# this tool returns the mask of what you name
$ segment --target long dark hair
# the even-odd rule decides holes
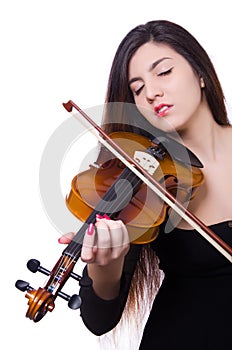
[[[204,79],[205,85],[204,92],[210,109],[216,122],[221,125],[229,125],[230,123],[228,118],[225,104],[225,100],[222,88],[213,65],[207,53],[196,39],[186,30],[182,27],[169,21],[163,20],[156,20],[136,27],[129,32],[121,42],[116,52],[112,65],[109,77],[106,99],[106,103],[117,102],[121,102],[130,104],[134,104],[134,99],[128,84],[128,68],[130,60],[138,48],[142,45],[148,42],[153,42],[166,44],[173,49],[187,60],[196,74]],[[116,115],[117,121],[111,124],[107,124],[107,131],[118,129],[124,129],[124,124],[132,124],[128,117],[128,113],[122,110],[122,104],[120,107],[121,110],[113,111],[113,103],[108,114],[106,111],[105,123],[111,123],[112,115]],[[138,111],[137,116],[133,115],[133,120],[143,119],[143,126],[145,122]]]

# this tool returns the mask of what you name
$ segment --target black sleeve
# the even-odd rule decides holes
[[[110,300],[104,300],[97,296],[94,291],[92,287],[92,281],[88,275],[86,266],[83,271],[83,277],[80,283],[80,295],[82,300],[81,309],[81,316],[86,327],[94,334],[99,336],[111,330],[116,326],[120,319],[126,303],[130,286],[131,281],[140,253],[141,249],[141,245],[132,245],[125,259],[122,277],[121,282],[120,292],[117,298]]]

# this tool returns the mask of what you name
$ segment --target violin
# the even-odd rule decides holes
[[[83,224],[72,240],[67,246],[51,271],[41,266],[38,260],[34,259],[28,260],[27,267],[32,272],[40,272],[50,277],[44,287],[35,289],[27,282],[20,280],[16,281],[16,288],[26,293],[25,296],[28,300],[28,309],[25,316],[37,323],[48,313],[54,310],[55,300],[58,296],[68,301],[68,306],[72,309],[78,309],[81,304],[81,297],[76,294],[69,296],[61,290],[69,277],[73,278],[78,281],[80,285],[84,283],[82,277],[73,272],[74,267],[80,256],[84,236],[89,224],[96,222],[96,214],[102,215],[106,214],[112,219],[120,219],[126,224],[130,238],[131,244],[146,244],[155,240],[159,233],[159,227],[164,221],[167,216],[167,212],[171,209],[186,221],[204,237],[232,263],[232,248],[206,226],[196,217],[187,210],[187,205],[194,197],[198,188],[204,183],[204,177],[201,170],[202,164],[192,152],[176,141],[165,136],[150,138],[130,132],[113,132],[108,135],[83,111],[72,101],[62,104],[69,113],[74,107],[86,121],[92,125],[96,136],[102,144],[96,163],[90,165],[88,169],[76,175],[72,180],[70,193],[66,198],[67,207]],[[187,151],[188,158],[182,156]]]

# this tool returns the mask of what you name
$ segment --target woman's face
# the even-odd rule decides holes
[[[129,85],[134,97],[135,103],[140,111],[149,122],[154,126],[166,132],[179,131],[186,128],[198,115],[201,107],[202,99],[200,79],[194,72],[192,68],[185,58],[168,46],[164,44],[160,44],[152,42],[148,42],[140,47],[133,56],[129,64]]]

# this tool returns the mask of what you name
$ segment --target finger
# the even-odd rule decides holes
[[[127,245],[130,246],[130,239],[128,231],[125,225],[123,224],[122,228],[123,232],[123,245]]]
[[[93,224],[89,224],[88,229],[87,229],[83,240],[83,244],[81,254],[81,258],[83,262],[89,263],[94,261],[96,252],[96,247],[94,246],[95,240],[95,229]]]
[[[97,236],[96,245],[97,249],[96,254],[96,258],[95,262],[98,264],[103,266],[109,263],[111,256],[112,247],[111,238],[108,225],[108,220],[106,219],[100,219],[102,220],[97,220],[95,225],[97,230]]]
[[[114,222],[107,219],[101,218],[103,219],[97,220],[95,225],[97,229],[97,245],[98,249],[111,249],[111,242],[109,222]]]
[[[110,236],[110,248],[122,247],[123,245],[127,245],[129,242],[129,235],[127,229],[124,224],[121,220],[112,220],[108,217],[109,218],[102,217],[101,220],[97,219],[97,222],[106,223],[103,227],[107,226]],[[99,243],[98,246],[103,248],[104,246],[104,242],[102,242],[101,245]],[[99,236],[100,242],[106,237]],[[99,229],[100,229],[99,223],[98,225]]]
[[[58,240],[59,243],[62,244],[69,244],[72,240],[75,234],[76,233],[70,232],[68,233],[67,233],[61,236]]]
[[[128,246],[124,244],[124,235],[127,235],[127,231],[122,221],[120,220],[115,220],[117,221],[102,218],[102,219],[97,221],[98,237],[98,252],[97,259],[102,265],[106,264],[111,260],[117,259],[122,256],[125,256],[128,250]]]
[[[118,220],[110,227],[110,231],[112,243],[112,258],[115,259],[119,258],[120,256],[124,255],[128,252],[129,246],[129,241],[128,232],[125,226],[122,221]]]

